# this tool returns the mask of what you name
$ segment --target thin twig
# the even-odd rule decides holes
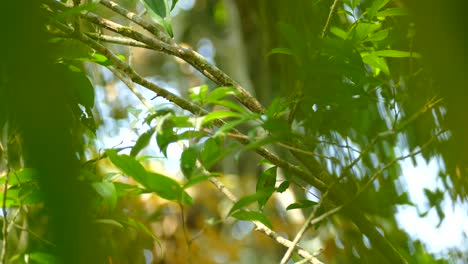
[[[290,246],[287,251],[284,255],[280,263],[281,264],[286,264],[289,260],[293,252],[294,247],[295,247],[302,238],[307,230],[311,225],[311,221],[315,216],[317,212],[322,205],[325,199],[328,195],[329,191],[327,189],[327,191],[321,198],[319,202],[314,208],[314,209],[304,223],[292,242],[291,248]]]
[[[113,67],[108,67],[108,69],[118,77],[135,95],[142,103],[145,107],[147,107],[150,112],[155,113],[155,111],[152,106],[150,102],[141,94],[135,86],[133,82],[125,75],[122,72],[117,69]]]
[[[324,38],[329,27],[333,16],[335,12],[337,4],[339,0],[334,0],[330,8],[330,11],[325,25],[322,31],[321,38]]]
[[[294,248],[300,256],[304,258],[309,260],[310,263],[317,264],[321,264],[323,263],[316,258],[309,252],[303,249],[297,245],[293,245],[293,243],[280,235],[263,224],[257,221],[252,221],[256,227],[256,230],[261,232],[274,239],[278,243],[288,248]],[[232,202],[234,203],[238,201],[238,198],[226,187],[216,178],[212,177],[210,180],[216,187],[219,190]]]

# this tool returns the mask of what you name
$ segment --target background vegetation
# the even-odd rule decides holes
[[[45,0],[24,4],[17,1],[2,1],[2,58],[0,66],[0,105],[2,185],[2,263],[408,263],[466,263],[466,244],[436,255],[426,250],[426,245],[402,230],[395,216],[398,206],[415,206],[423,217],[433,210],[444,222],[444,203],[465,204],[467,199],[466,132],[466,33],[462,0],[443,3],[389,0],[317,0],[277,1],[215,0],[179,1],[174,0],[64,1]],[[424,191],[428,204],[413,204],[400,162],[409,158],[415,164],[422,159],[439,163],[437,185]]]

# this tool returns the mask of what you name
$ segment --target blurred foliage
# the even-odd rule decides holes
[[[196,50],[239,82],[267,107],[264,113],[251,112],[237,100],[241,94],[235,87],[218,85],[180,59],[146,49],[101,42],[121,60],[153,82],[189,100],[199,110],[190,112],[152,93],[138,94],[153,101],[136,100],[113,70],[118,68],[108,54],[102,54],[78,41],[75,35],[60,29],[57,24],[79,27],[82,32],[117,35],[88,22],[78,15],[91,12],[141,32],[141,28],[94,1],[73,8],[71,1],[62,1],[66,7],[45,0],[40,13],[48,19],[39,23],[38,38],[49,53],[46,61],[22,70],[1,64],[0,93],[0,112],[3,197],[7,217],[2,223],[8,229],[6,263],[82,263],[91,255],[96,263],[277,263],[287,249],[254,229],[252,222],[259,222],[292,240],[308,215],[320,216],[343,205],[344,209],[314,224],[299,243],[325,263],[391,263],[375,242],[370,240],[349,215],[364,215],[371,221],[369,228],[382,234],[409,263],[464,263],[467,248],[452,249],[438,256],[427,251],[425,244],[411,237],[399,227],[395,214],[399,204],[421,208],[410,200],[399,161],[408,158],[415,163],[419,154],[427,161],[438,160],[440,185],[434,190],[424,189],[428,204],[421,216],[435,209],[441,224],[444,220],[443,203],[449,197],[455,203],[466,203],[468,184],[465,165],[457,142],[465,143],[460,117],[464,109],[453,95],[467,87],[463,78],[448,81],[450,74],[438,64],[445,59],[433,54],[446,52],[428,44],[426,33],[430,27],[418,7],[430,4],[391,0],[313,0],[282,1],[212,0],[183,1],[153,0],[120,0],[117,4],[161,26],[177,42]],[[266,147],[282,159],[314,174],[313,166],[322,166],[330,177],[324,181],[326,189],[301,180],[293,172],[270,161],[253,156],[252,151],[262,154],[261,147]],[[16,114],[21,108],[51,106],[58,100],[61,104],[55,114],[47,112],[51,126],[39,130],[49,143],[55,140],[67,150],[63,157],[46,144],[36,144],[40,137],[29,137],[38,126],[26,126],[41,122],[41,112],[29,109],[26,116]],[[35,80],[17,84],[11,79],[40,78],[42,86],[53,85],[46,95],[36,92],[21,94],[29,104],[12,105],[15,85],[32,87]],[[239,198],[234,202],[211,183],[213,178],[220,181]],[[325,196],[337,190],[348,198],[335,205]],[[72,248],[60,245],[86,237],[92,242]],[[466,71],[466,65],[456,62],[448,67]],[[71,259],[81,251],[91,251],[85,258]],[[29,52],[18,58],[34,60],[34,55]],[[67,209],[70,215],[53,214],[59,209]],[[467,48],[453,45],[454,52],[464,52]],[[459,86],[448,92],[444,91],[446,85]],[[47,183],[61,190],[53,194]],[[302,258],[295,253],[291,259],[299,262]],[[27,156],[33,144],[35,156]],[[31,73],[40,68],[44,76]],[[53,233],[68,230],[61,237]],[[294,153],[307,156],[306,162]],[[90,221],[89,225],[77,223],[81,220]],[[173,155],[179,167],[174,170]],[[436,28],[439,37],[444,28]],[[48,166],[61,169],[48,171]],[[66,177],[51,177],[48,173]]]

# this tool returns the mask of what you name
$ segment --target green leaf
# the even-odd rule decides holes
[[[277,167],[272,167],[262,172],[258,179],[256,186],[256,191],[259,191],[266,188],[274,188],[276,183],[277,171]]]
[[[139,162],[127,155],[117,155],[114,150],[107,150],[106,152],[113,163],[123,171],[123,172],[132,177],[141,184],[148,190],[167,200],[178,200],[185,204],[192,204],[193,202],[190,196],[185,192],[183,190],[178,182],[171,178],[158,173],[151,172],[147,172]]]
[[[149,191],[153,192],[162,198],[169,200],[178,201],[189,205],[193,204],[193,200],[183,189],[178,182],[171,178],[164,175],[158,173],[148,172],[148,176],[144,184],[143,184]]]
[[[286,55],[297,56],[291,49],[287,48],[283,48],[279,47],[280,48],[274,48],[265,55],[265,57],[268,57],[275,54],[282,54]]]
[[[140,135],[140,136],[133,147],[130,153],[130,156],[135,157],[137,156],[139,152],[149,144],[152,137],[155,132],[155,128],[151,128],[151,129],[147,131]]]
[[[366,55],[362,57],[364,63],[365,63],[372,67],[372,69],[375,75],[379,75],[378,74],[380,70],[384,72],[386,75],[390,75],[389,69],[387,64],[384,58],[379,57],[374,55]]]
[[[141,231],[151,237],[158,242],[158,245],[160,242],[156,235],[153,234],[145,225],[138,221],[132,218],[127,218],[129,219],[121,220],[119,221],[140,231]]]
[[[284,181],[278,186],[277,191],[277,192],[281,193],[285,191],[289,188],[290,184],[290,181]]]
[[[216,101],[216,105],[223,106],[229,108],[245,115],[249,114],[249,112],[241,105],[231,101],[225,100],[218,100],[220,101]]]
[[[367,9],[367,13],[368,19],[372,19],[380,9],[381,9],[391,0],[375,0],[371,3],[373,4]]]
[[[113,183],[116,190],[116,193],[118,197],[130,197],[136,195],[142,194],[145,191],[139,187],[134,185],[126,184],[119,182],[115,182]]]
[[[144,5],[148,12],[148,13],[155,21],[156,22],[164,27],[169,35],[173,38],[173,32],[171,22],[170,12],[170,8],[168,4],[168,0],[140,0]]]
[[[199,86],[193,87],[189,89],[189,96],[192,101],[200,103],[200,104],[204,105],[209,91],[209,87],[206,85],[203,85]]]
[[[409,15],[409,13],[408,9],[404,8],[389,8],[387,9],[386,9],[377,13],[376,16],[378,17],[395,16],[405,16]]]
[[[356,41],[361,41],[368,37],[367,36],[381,27],[381,24],[377,23],[368,23],[360,22],[362,23],[358,23],[356,27],[354,28],[355,32],[354,37],[353,39]]]
[[[194,147],[190,147],[186,149],[185,149],[181,155],[180,166],[183,173],[186,178],[189,179],[193,176],[193,174],[196,169],[196,164],[198,157],[198,152]]]
[[[223,111],[218,111],[212,112],[204,116],[202,121],[202,125],[205,125],[214,120],[228,118],[242,118],[243,116],[244,115],[235,112],[229,111],[225,110],[227,111],[221,110]]]
[[[206,101],[208,103],[217,103],[217,101],[228,96],[238,94],[237,89],[236,91],[233,87],[229,86],[230,87],[219,87],[215,89],[207,96]]]
[[[170,10],[172,11],[174,8],[178,1],[179,0],[172,0],[172,2]]]
[[[336,36],[344,40],[345,38],[346,40],[346,32],[343,30],[337,27],[333,26],[331,27],[330,28],[330,32]]]
[[[410,57],[417,58],[421,58],[421,55],[418,53],[414,52],[410,52],[394,50],[383,50],[379,51],[376,51],[369,54],[381,57],[385,57],[402,58]]]
[[[148,12],[154,16],[158,17],[157,20],[159,20],[165,18],[169,15],[169,10],[167,0],[140,0],[144,5],[147,9]]]
[[[247,211],[243,210],[239,210],[231,215],[233,217],[239,220],[248,221],[256,221],[260,222],[266,226],[270,228],[272,228],[272,225],[268,218],[262,213],[260,212]]]
[[[118,155],[114,149],[109,149],[105,151],[107,155],[113,164],[115,165],[123,172],[127,175],[133,178],[138,182],[144,185],[147,177],[147,172],[143,166],[137,161],[133,157],[126,155]]]
[[[93,186],[96,191],[106,202],[112,210],[115,209],[117,202],[117,192],[113,182],[96,182],[92,184],[94,185]]]
[[[286,209],[287,210],[298,209],[307,208],[317,204],[317,202],[315,202],[308,200],[298,200],[297,202],[289,205]]]
[[[387,38],[388,37],[389,29],[385,29],[371,34],[364,40],[366,41],[370,41],[374,42],[383,40]]]
[[[53,255],[49,253],[36,251],[37,252],[32,252],[28,254],[30,262],[32,263],[39,264],[56,264],[60,263],[60,261],[58,257]]]
[[[124,226],[120,223],[117,221],[113,219],[97,219],[93,221],[96,223],[110,225],[120,228],[124,228]]]
[[[233,205],[228,214],[229,216],[238,210],[239,210],[255,202],[261,201],[267,198],[272,195],[271,194],[270,189],[263,189],[253,194],[246,196],[245,196],[240,199]]]
[[[256,114],[251,114],[248,116],[243,116],[241,119],[233,121],[228,122],[218,129],[213,137],[217,137],[222,134],[231,130],[235,127],[250,120],[258,118],[258,115]]]
[[[210,138],[204,143],[203,148],[200,154],[200,158],[201,162],[206,169],[209,169],[214,165],[221,159],[222,159],[225,154],[226,156],[226,151],[222,151],[224,150],[220,146],[222,142],[219,138]]]
[[[39,174],[37,170],[32,168],[24,168],[17,171],[11,172],[9,174],[9,185],[14,186],[14,185],[23,184],[27,182],[33,181],[37,181]]]

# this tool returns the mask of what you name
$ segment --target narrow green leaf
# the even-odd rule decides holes
[[[162,19],[168,16],[169,15],[167,11],[167,0],[140,0],[144,5],[147,9],[148,12],[153,14]]]
[[[233,205],[228,214],[229,216],[238,210],[239,210],[255,202],[257,202],[266,198],[270,196],[271,194],[269,189],[263,189],[253,194],[246,196],[245,196],[240,199]]]
[[[145,183],[143,184],[149,191],[153,192],[162,198],[175,201],[179,201],[185,204],[193,204],[192,198],[184,191],[179,183],[175,180],[171,178],[161,174],[152,172],[148,172],[148,176]]]
[[[233,121],[228,122],[218,129],[213,137],[216,137],[231,130],[235,127],[248,121],[254,119],[258,118],[258,115],[254,114],[252,114],[248,116],[243,116],[241,119]]]
[[[279,47],[280,48],[274,48],[265,55],[265,57],[268,57],[275,54],[282,54],[286,55],[297,56],[291,49],[287,48],[283,48]]]
[[[290,181],[286,181],[282,182],[279,186],[278,185],[277,192],[281,193],[285,191],[289,188],[290,184]]]
[[[216,88],[207,96],[206,101],[208,103],[215,103],[219,100],[226,97],[231,95],[235,95],[238,93],[233,87],[229,86],[227,87],[220,87]]]
[[[373,55],[366,55],[362,57],[364,63],[365,63],[372,67],[372,69],[375,75],[378,75],[379,72],[382,71],[387,75],[389,75],[390,74],[388,66],[384,58]]]
[[[391,0],[375,0],[371,3],[373,4],[367,9],[367,13],[368,19],[372,19],[380,9],[381,9]]]
[[[200,103],[200,104],[204,105],[209,91],[209,87],[206,85],[203,85],[199,86],[193,87],[189,89],[189,96],[192,101]]]
[[[124,228],[124,226],[120,223],[117,221],[113,219],[96,219],[94,222],[96,223],[110,225],[121,228]]]
[[[307,208],[317,204],[317,202],[315,202],[308,200],[300,200],[295,203],[289,205],[286,209],[287,210],[298,209]]]
[[[198,151],[193,147],[189,147],[183,151],[182,156],[181,154],[180,166],[183,173],[186,178],[189,179],[192,177],[194,172],[196,168],[196,164],[198,157]]]
[[[148,229],[145,225],[138,221],[132,218],[127,218],[129,219],[121,220],[119,218],[119,221],[123,223],[136,229],[137,230],[141,231],[151,237],[158,242],[158,245],[160,242],[156,235]]]
[[[127,175],[133,178],[138,182],[144,185],[144,183],[147,177],[147,172],[143,166],[137,161],[134,158],[127,155],[118,155],[114,149],[109,149],[105,151],[107,155],[113,164],[115,165],[123,172]]]
[[[155,132],[155,128],[152,128],[142,134],[140,136],[137,140],[130,153],[130,156],[135,157],[137,156],[139,152],[149,144],[152,137]]]
[[[375,31],[381,27],[381,24],[379,23],[368,23],[360,22],[362,23],[358,23],[354,29],[355,32],[354,35],[353,39],[356,41],[361,41],[368,37],[367,36]]]
[[[378,17],[395,16],[405,16],[409,15],[409,13],[408,9],[404,8],[390,8],[383,10],[384,11],[377,12],[376,16]]]
[[[38,171],[36,169],[30,168],[24,168],[17,171],[11,172],[9,174],[9,185],[14,186],[14,185],[23,184],[27,182],[34,181],[38,180],[39,175]],[[2,179],[6,179],[3,176]]]
[[[220,101],[216,101],[216,105],[223,106],[231,109],[243,114],[249,114],[249,112],[241,105],[231,101],[225,100],[218,100]]]
[[[248,211],[243,210],[239,210],[231,215],[233,217],[239,220],[248,221],[256,221],[260,222],[266,226],[270,228],[272,228],[272,225],[268,218],[262,213],[258,212]]]
[[[212,121],[217,119],[232,118],[242,118],[243,116],[244,115],[235,112],[222,110],[220,111],[212,112],[204,116],[202,121],[202,125],[205,125]]]
[[[379,51],[376,51],[369,54],[381,57],[385,57],[402,58],[410,57],[417,58],[421,58],[421,55],[418,53],[414,52],[410,52],[394,50],[383,50]]]
[[[389,29],[385,29],[371,34],[364,40],[366,41],[370,41],[374,42],[383,40],[387,38],[388,37]]]
[[[277,167],[272,167],[262,172],[259,177],[256,186],[256,191],[259,191],[266,188],[272,187],[274,188],[276,183],[277,171]]]
[[[141,194],[145,191],[139,187],[135,185],[126,184],[119,182],[115,182],[113,183],[116,190],[116,193],[118,197],[130,197]]]
[[[49,253],[37,251],[27,254],[28,258],[31,263],[40,264],[56,264],[61,263],[59,258],[56,256]]]
[[[200,157],[201,162],[206,169],[209,169],[214,165],[227,154],[227,151],[222,148],[221,147],[221,140],[217,138],[209,138],[203,145],[203,149],[201,150]]]
[[[179,1],[177,0],[172,0],[171,6],[170,10],[172,11],[177,3]]]
[[[330,32],[336,36],[342,39],[346,39],[346,32],[343,30],[337,27],[333,26],[331,27],[330,28]]]

